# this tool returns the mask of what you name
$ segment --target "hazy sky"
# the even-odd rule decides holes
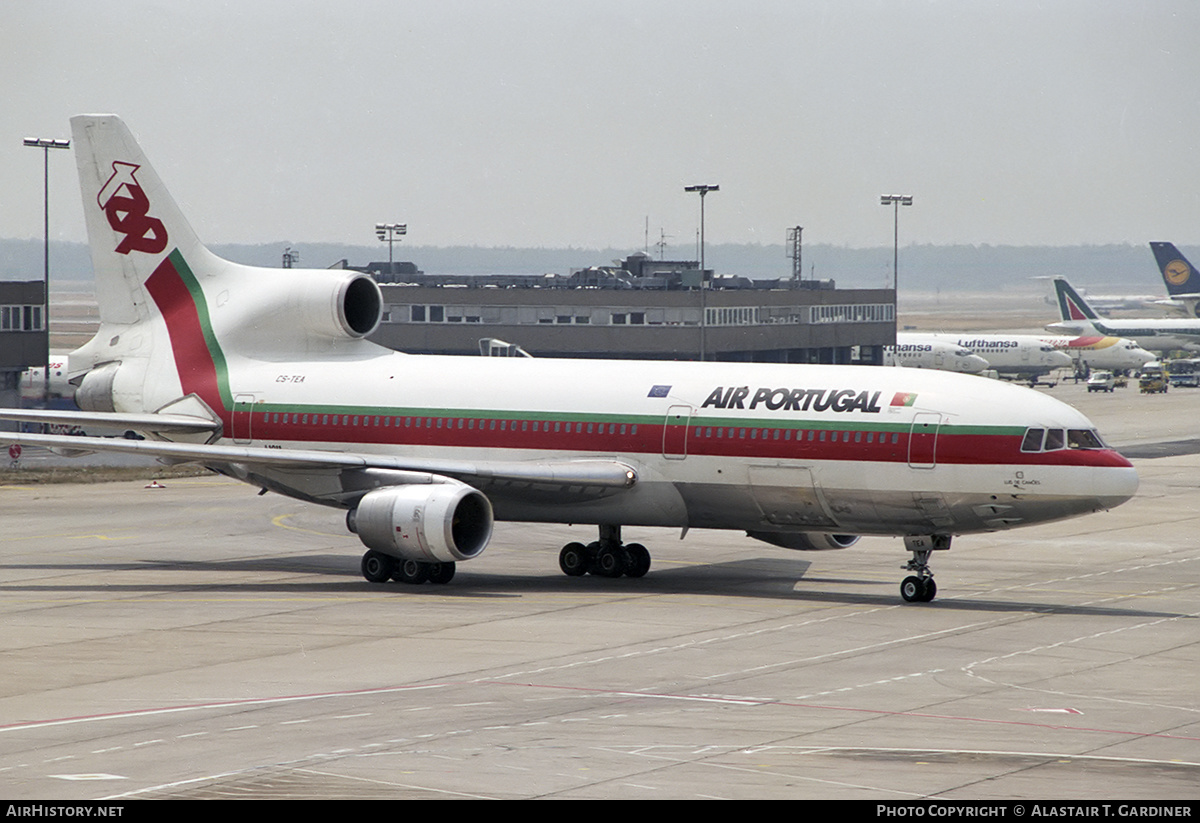
[[[127,121],[204,241],[215,243],[331,241],[370,244],[376,221],[407,222],[412,245],[642,247],[648,217],[652,244],[663,230],[678,254],[690,256],[698,223],[698,198],[681,191],[689,183],[720,184],[707,200],[708,241],[782,243],[788,226],[803,225],[805,242],[878,247],[892,243],[892,211],[878,204],[883,192],[913,194],[916,204],[901,211],[901,243],[975,244],[1200,243],[1200,4],[1194,0],[946,0],[736,0],[504,0],[165,2],[161,0],[0,1],[0,237],[41,238],[42,155],[20,143],[25,136],[68,137],[71,114],[115,111]],[[73,157],[57,151],[50,156],[51,234],[61,240],[85,239]]]

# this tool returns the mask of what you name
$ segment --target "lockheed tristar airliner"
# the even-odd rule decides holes
[[[1135,471],[1074,408],[1028,389],[944,372],[884,367],[409,356],[365,341],[382,319],[381,290],[369,275],[348,271],[250,268],[217,258],[200,243],[125,125],[113,115],[71,119],[102,322],[98,334],[69,357],[82,413],[4,412],[8,419],[114,425],[145,432],[145,441],[46,435],[4,435],[3,440],[78,450],[110,449],[197,463],[262,489],[347,510],[347,524],[367,548],[360,567],[368,581],[448,582],[457,562],[478,558],[491,538],[493,519],[595,525],[599,539],[562,546],[558,564],[568,575],[642,576],[651,565],[648,549],[621,541],[623,526],[730,529],[787,549],[842,549],[864,534],[901,536],[911,556],[900,592],[906,601],[932,601],[936,590],[928,559],[958,534],[1007,529],[1104,510],[1128,500],[1138,485]]]

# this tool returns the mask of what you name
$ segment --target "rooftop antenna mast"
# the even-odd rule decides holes
[[[803,227],[798,226],[787,229],[787,240],[788,256],[792,261],[792,277],[794,287],[798,287],[802,277],[802,242],[801,238]]]

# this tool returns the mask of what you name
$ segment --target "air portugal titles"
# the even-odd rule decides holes
[[[750,387],[719,387],[713,389],[701,408],[734,409],[755,409],[761,405],[772,411],[817,411],[880,413],[882,409],[879,404],[880,391],[848,389],[822,389],[756,388],[752,397]],[[893,405],[910,405],[906,396],[898,394],[899,404],[894,398]],[[749,397],[749,405],[744,405]]]

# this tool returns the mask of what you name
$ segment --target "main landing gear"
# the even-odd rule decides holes
[[[382,583],[389,580],[416,585],[427,581],[438,584],[449,583],[455,573],[455,562],[428,562],[400,559],[370,549],[363,556],[361,566],[362,574],[367,581],[374,583]]]
[[[600,525],[599,530],[599,540],[586,545],[576,542],[565,545],[560,551],[559,564],[562,571],[569,576],[581,576],[589,573],[599,576],[613,578],[624,576],[641,577],[647,573],[651,564],[650,552],[642,545],[637,543],[623,544],[621,540],[621,525]]]
[[[936,597],[937,587],[928,563],[932,551],[950,549],[951,535],[905,536],[905,548],[912,552],[912,559],[902,568],[915,573],[901,581],[901,597],[907,602],[930,602]]]

